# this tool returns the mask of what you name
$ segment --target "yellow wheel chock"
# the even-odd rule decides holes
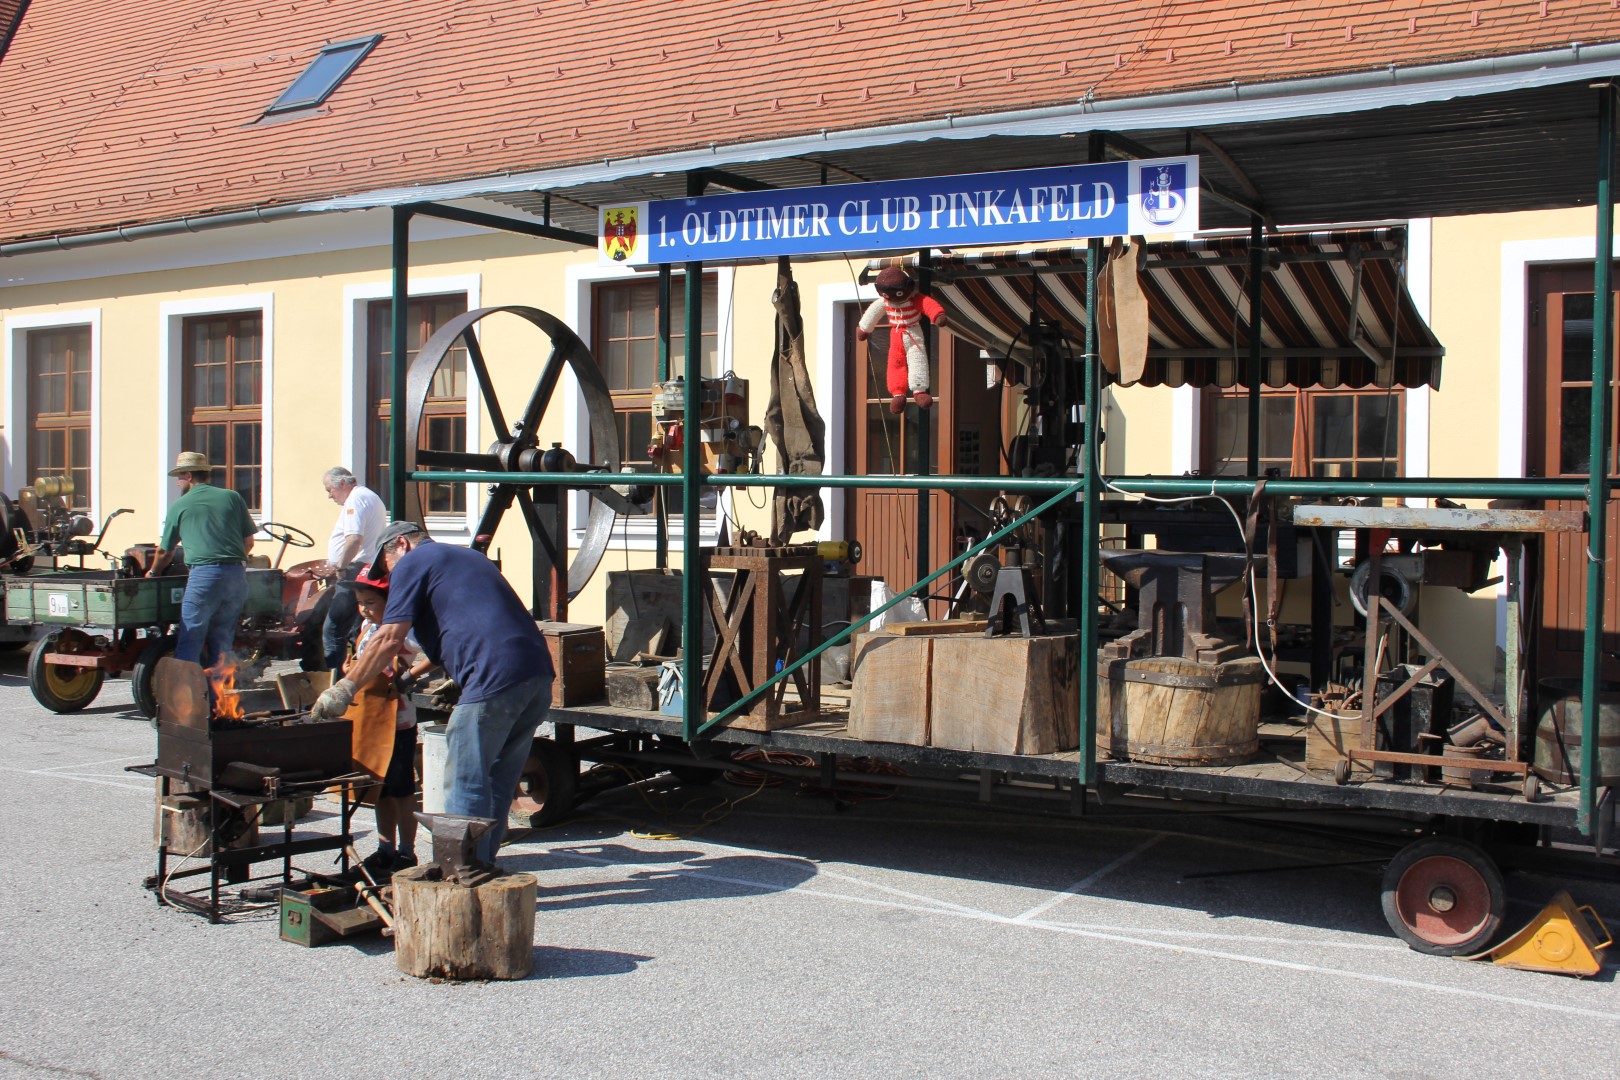
[[[1495,964],[1518,969],[1588,977],[1602,969],[1602,953],[1612,942],[1612,936],[1591,906],[1578,906],[1567,891],[1560,891],[1527,926],[1494,948],[1463,958],[1473,960],[1488,959]]]

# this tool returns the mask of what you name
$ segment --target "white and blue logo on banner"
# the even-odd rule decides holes
[[[769,258],[784,255],[979,245],[1008,245],[1169,231],[1194,231],[1199,227],[1198,162],[1194,156],[991,173],[728,194],[603,206],[599,213],[599,252],[603,261],[631,265]]]

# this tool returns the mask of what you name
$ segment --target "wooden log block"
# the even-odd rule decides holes
[[[856,634],[853,647],[849,729],[851,737],[864,740],[927,746],[929,739],[930,698],[930,668],[934,638],[925,637],[901,637],[878,632]]]
[[[489,979],[513,980],[527,977],[532,972],[537,881],[533,874],[521,873],[498,876],[473,889],[439,879],[436,866],[417,866],[395,873],[392,883],[395,914],[394,936],[397,968],[408,975],[462,980]]]
[[[606,692],[609,705],[615,708],[652,712],[659,711],[658,688],[662,667],[655,666],[610,670],[606,677]]]
[[[930,744],[939,747],[1001,754],[1046,754],[1074,750],[1078,744],[1078,635],[1072,634],[1025,637],[1011,636],[990,638],[956,635],[933,639]]]

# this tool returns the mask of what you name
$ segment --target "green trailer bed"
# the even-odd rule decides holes
[[[186,582],[184,577],[123,578],[110,571],[74,571],[70,570],[10,579],[5,582],[5,614],[7,623],[91,627],[120,630],[178,623]],[[282,572],[274,569],[248,570],[249,594],[246,614],[280,613]]]

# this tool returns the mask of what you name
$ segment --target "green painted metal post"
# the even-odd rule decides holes
[[[671,348],[671,314],[672,272],[669,263],[662,263],[658,268],[656,382],[661,383],[669,379]],[[668,494],[665,488],[657,486],[654,491],[655,549],[655,567],[660,570],[668,569],[669,563],[668,522]],[[622,450],[628,458],[631,448],[627,447]]]
[[[390,400],[389,479],[388,504],[391,518],[397,520],[404,514],[406,476],[404,467],[406,455],[405,404],[408,363],[407,325],[408,305],[409,228],[413,210],[407,206],[395,206],[392,213],[391,370]]]
[[[1584,836],[1592,831],[1596,809],[1598,746],[1598,696],[1603,657],[1602,646],[1605,628],[1605,569],[1610,429],[1609,400],[1614,332],[1611,276],[1614,200],[1612,185],[1616,85],[1610,81],[1599,86],[1598,180],[1596,246],[1594,266],[1594,311],[1588,493],[1587,611],[1583,645],[1582,694],[1582,739],[1578,827]]]
[[[1096,783],[1097,673],[1097,587],[1100,540],[1098,534],[1098,496],[1101,455],[1099,449],[1100,397],[1097,326],[1097,281],[1102,253],[1101,239],[1092,239],[1088,245],[1086,284],[1087,316],[1083,364],[1084,410],[1080,459],[1077,464],[1082,479],[1081,546],[1078,623],[1080,655],[1078,697],[1079,735],[1079,781],[1087,787]]]
[[[918,475],[925,479],[924,486],[917,488],[918,504],[916,530],[916,579],[920,580],[929,574],[931,563],[931,531],[932,489],[925,484],[933,470],[931,410],[919,408],[915,410],[916,421],[912,432],[918,445]],[[931,284],[931,252],[925,250],[918,253],[917,276],[918,291],[926,292]],[[930,354],[930,370],[934,369],[940,361],[933,345],[927,344]],[[925,612],[929,609],[927,599],[923,598]],[[939,390],[937,383],[931,389]]]
[[[704,601],[700,560],[700,500],[702,488],[701,434],[698,425],[702,376],[702,262],[685,263],[685,367],[681,501],[683,526],[682,539],[682,649],[683,731],[685,739],[692,740],[706,714],[702,672],[703,648],[701,625]]]
[[[1262,375],[1263,293],[1264,241],[1263,223],[1258,216],[1251,216],[1248,293],[1250,310],[1249,328],[1247,426],[1248,452],[1246,462],[1246,474],[1253,479],[1260,476],[1259,464],[1261,435]]]

